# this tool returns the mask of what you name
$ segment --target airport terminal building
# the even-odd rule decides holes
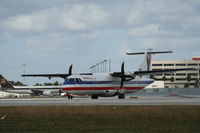
[[[181,71],[170,74],[158,74],[153,76],[154,79],[157,80],[163,80],[165,83],[165,88],[189,88],[187,87],[192,88],[199,87],[200,75],[200,56],[196,57],[194,57],[190,60],[178,60],[160,61],[152,61],[152,66],[151,64],[152,70],[161,70],[172,69],[189,68],[195,68],[199,70],[189,71]]]

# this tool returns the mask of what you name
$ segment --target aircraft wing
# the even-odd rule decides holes
[[[134,73],[126,74],[121,72],[117,72],[111,73],[109,74],[114,77],[124,78],[128,80],[133,79],[137,76],[150,75],[152,75],[162,73],[172,73],[178,71],[182,71],[197,70],[194,68],[184,68],[182,69],[173,69],[161,70],[157,70],[143,71],[135,71]]]
[[[71,75],[69,74],[24,74],[20,76],[27,77],[48,77],[50,80],[53,76],[53,78],[58,77],[65,79],[69,76]]]
[[[58,77],[61,78],[65,79],[72,74],[24,74],[20,76],[27,77],[45,77],[49,78],[49,79]],[[80,75],[92,75],[92,73],[80,73]]]
[[[129,74],[125,74],[120,72],[114,72],[109,74],[114,77],[118,77],[122,78],[123,77],[128,78],[132,78],[134,77],[130,74],[129,76]]]
[[[196,70],[193,68],[184,68],[182,69],[171,69],[161,70],[157,70],[143,71],[135,71],[133,75],[135,76],[150,75],[162,73],[172,73],[178,71],[183,71]]]
[[[26,77],[24,76],[35,77],[48,77],[50,79],[53,77],[59,77],[65,79],[69,76],[72,75],[72,65],[73,67],[72,63],[69,68],[68,74],[24,74],[20,76]]]

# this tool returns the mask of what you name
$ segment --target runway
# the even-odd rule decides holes
[[[121,105],[119,106],[128,105],[132,106],[137,105],[200,105],[200,96],[138,96],[137,99],[130,99],[130,97],[126,97],[126,99],[117,99],[117,97],[111,98],[101,98],[97,99],[83,98],[75,98],[72,100],[70,100],[66,98],[20,98],[4,99],[0,99],[0,106],[31,106],[54,105],[99,105]]]

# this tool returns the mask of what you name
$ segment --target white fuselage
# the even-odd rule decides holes
[[[67,78],[63,84],[62,91],[67,93],[69,94],[88,95],[95,95],[107,97],[111,96],[115,96],[119,91],[125,93],[133,93],[137,91],[142,89],[153,82],[153,80],[151,79],[143,78],[139,78],[139,77],[129,81],[125,81],[123,85],[123,88],[120,88],[121,80],[121,78],[111,76],[109,73],[94,73],[91,75],[72,75]]]

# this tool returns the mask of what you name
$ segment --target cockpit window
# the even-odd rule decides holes
[[[82,80],[80,78],[76,78],[76,81],[79,82]]]
[[[68,78],[64,81],[69,82],[81,82],[81,79],[79,78]]]
[[[70,82],[74,82],[74,78],[71,78],[67,80]]]

